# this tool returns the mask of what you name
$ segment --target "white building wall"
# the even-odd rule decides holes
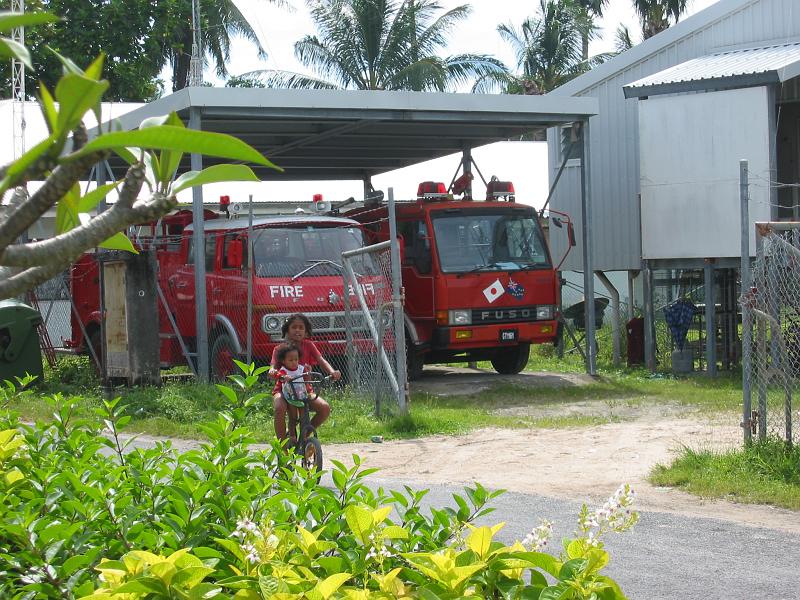
[[[641,190],[642,252],[644,259],[740,257],[741,229],[740,223],[739,160],[748,159],[750,179],[749,228],[751,254],[755,255],[754,222],[770,220],[770,130],[768,116],[769,93],[765,87],[674,96],[656,96],[639,103]]]
[[[600,114],[591,120],[590,192],[592,200],[594,269],[619,270],[639,269],[641,265],[641,231],[639,201],[639,132],[637,99],[624,99],[622,86],[693,58],[726,48],[745,47],[760,43],[800,39],[800,0],[720,0],[713,5],[552,92],[553,95],[588,96],[599,98]],[[569,213],[580,228],[580,178],[577,165],[567,167],[552,199],[553,208]],[[548,132],[551,182],[560,165],[560,137],[555,129]],[[582,270],[582,253],[578,234],[579,246],[571,252],[564,269]],[[562,254],[564,241],[555,236],[552,243],[554,256]]]

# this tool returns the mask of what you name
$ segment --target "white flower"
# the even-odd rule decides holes
[[[541,519],[540,524],[532,529],[525,537],[522,542],[523,545],[531,548],[531,551],[539,551],[546,546],[552,534],[552,523],[547,520]]]

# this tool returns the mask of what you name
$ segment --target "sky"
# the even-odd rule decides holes
[[[314,33],[315,29],[303,0],[288,0],[294,9],[281,8],[262,0],[234,0],[257,34],[268,54],[267,60],[259,60],[252,44],[245,40],[234,40],[228,70],[235,75],[259,69],[273,69],[308,72],[293,58],[293,43],[307,34]],[[510,66],[515,64],[513,53],[496,32],[497,25],[504,23],[521,24],[524,19],[537,13],[539,0],[524,2],[517,0],[438,0],[444,10],[466,3],[472,6],[472,14],[455,28],[446,52],[450,54],[473,52],[492,54]],[[544,203],[548,193],[547,146],[542,142],[504,142],[473,150],[473,157],[484,176],[496,175],[501,179],[514,181],[518,201],[539,207]],[[228,185],[209,186],[204,190],[205,202],[214,201],[219,194],[232,194],[232,201],[245,201],[251,193],[255,200],[310,200],[313,194],[322,193],[326,200],[336,201],[352,196],[359,198],[363,195],[361,182],[274,182],[258,184],[238,184],[233,192]],[[372,178],[374,187],[385,191],[393,186],[397,198],[406,199],[414,196],[418,182],[425,180],[450,181],[459,161],[459,155],[453,155]],[[626,24],[634,36],[638,36],[639,26],[630,0],[610,0],[599,23],[599,37],[590,44],[590,54],[613,51],[616,28],[621,23]],[[705,8],[718,0],[688,0],[687,17]],[[223,85],[210,71],[204,77],[217,85]]]

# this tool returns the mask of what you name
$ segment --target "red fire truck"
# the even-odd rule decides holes
[[[558,275],[553,265],[538,217],[533,207],[515,203],[513,183],[493,180],[487,183],[487,201],[454,200],[443,183],[427,182],[420,184],[416,201],[396,203],[398,233],[401,237],[402,282],[405,289],[405,316],[409,379],[419,378],[424,364],[489,360],[498,373],[511,374],[520,372],[528,362],[530,344],[554,343],[557,335]],[[390,237],[385,205],[366,205],[344,214],[362,223],[379,241]]]
[[[365,246],[362,227],[354,220],[333,216],[305,214],[257,217],[252,222],[252,240],[248,239],[248,218],[227,219],[206,210],[205,219],[206,299],[212,376],[218,379],[236,370],[232,358],[244,359],[247,340],[248,271],[252,260],[253,278],[252,355],[256,361],[267,362],[275,345],[282,339],[281,328],[286,316],[298,312],[306,314],[312,322],[315,341],[323,354],[334,362],[345,354],[346,339],[341,252]],[[191,210],[183,210],[147,227],[133,239],[142,248],[155,247],[158,266],[158,282],[167,303],[159,302],[160,356],[162,368],[187,363],[180,342],[192,353],[196,352],[195,277]],[[98,264],[93,254],[86,254],[74,264],[71,273],[72,291],[81,325],[73,314],[71,347],[87,351],[83,330],[94,348],[99,349],[101,316]],[[364,277],[359,284],[366,297],[374,296],[381,280],[379,269],[365,256],[356,268]],[[252,242],[252,259],[246,250]],[[356,327],[357,340],[362,332]]]

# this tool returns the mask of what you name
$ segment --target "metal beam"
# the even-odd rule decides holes
[[[202,186],[196,186],[192,188],[193,236],[193,252],[195,276],[196,335],[197,372],[200,381],[209,381],[208,333],[205,256],[204,213]],[[190,115],[189,128],[197,130],[202,130],[201,108],[193,108]],[[191,164],[192,170],[198,171],[202,170],[202,155],[192,153],[191,158]]]
[[[714,286],[714,264],[713,259],[707,259],[704,269],[704,286],[705,308],[706,334],[706,354],[707,374],[711,377],[716,377],[717,373],[716,340],[716,314]]]
[[[592,265],[593,245],[591,207],[590,190],[591,175],[589,158],[590,152],[590,144],[589,119],[583,121],[582,130],[582,136],[584,147],[584,152],[581,158],[581,182],[583,258],[585,325],[586,329],[586,372],[593,376],[597,374],[596,359],[596,345],[594,291],[594,273]]]

